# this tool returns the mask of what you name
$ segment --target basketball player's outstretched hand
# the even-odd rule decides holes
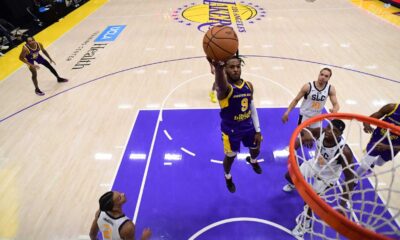
[[[285,123],[288,121],[288,113],[287,115],[286,111],[282,117],[282,122]]]
[[[152,234],[151,230],[149,229],[151,228],[145,228],[142,233],[141,240],[146,240],[150,239],[150,238]]]

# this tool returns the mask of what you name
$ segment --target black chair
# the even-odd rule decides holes
[[[32,10],[32,8],[28,6],[26,9],[27,11],[32,17],[35,23],[40,27],[42,27],[44,25],[42,21],[36,16]]]
[[[14,25],[7,21],[3,19],[0,19],[0,49],[2,50],[6,50],[10,47],[14,47],[15,43],[14,41],[19,38],[20,38],[22,34],[19,32],[19,28],[16,28]]]

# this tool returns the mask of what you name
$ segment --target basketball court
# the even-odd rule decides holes
[[[38,82],[45,96],[35,95],[29,70],[17,61],[21,46],[0,58],[1,73],[0,90],[0,239],[89,239],[88,233],[101,195],[110,189],[125,192],[128,200],[123,211],[136,222],[136,238],[146,226],[152,228],[154,239],[294,239],[289,232],[296,225],[295,218],[303,210],[303,201],[297,193],[284,193],[281,188],[287,183],[283,176],[287,170],[287,147],[291,135],[297,124],[298,108],[290,114],[288,124],[280,122],[283,112],[304,83],[316,80],[321,67],[329,67],[334,71],[330,83],[336,87],[341,112],[369,115],[387,103],[399,103],[400,81],[399,41],[400,30],[397,17],[391,22],[368,11],[371,6],[361,1],[338,0],[334,1],[225,1],[231,16],[217,20],[225,23],[229,21],[238,34],[240,53],[246,57],[241,78],[251,81],[255,88],[255,100],[264,138],[259,158],[263,173],[257,176],[245,160],[247,149],[243,148],[231,170],[238,191],[232,195],[226,188],[222,169],[223,149],[219,126],[219,105],[211,102],[208,96],[214,79],[202,48],[202,39],[208,27],[209,7],[215,1],[180,1],[92,0],[36,37],[37,41],[42,42],[55,62],[57,71],[70,82],[59,84],[44,66],[38,72]],[[369,136],[364,133],[362,141],[351,138],[352,150],[360,156]],[[400,206],[399,194],[390,196],[395,205]],[[381,8],[380,13],[397,10]],[[379,185],[391,184],[382,180]]]

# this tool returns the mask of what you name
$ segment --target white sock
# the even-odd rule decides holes
[[[250,162],[254,164],[255,163],[257,163],[257,160],[256,159],[252,159],[250,156]]]
[[[225,172],[225,178],[229,180],[229,179],[233,178],[232,177],[230,173],[226,174]]]

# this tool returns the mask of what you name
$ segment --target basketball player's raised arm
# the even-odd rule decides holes
[[[340,107],[338,102],[336,94],[336,90],[334,86],[331,85],[329,92],[329,94],[330,100],[332,104],[332,108],[328,110],[332,113],[336,113],[338,112]]]
[[[91,240],[96,240],[97,238],[97,236],[99,229],[97,222],[100,212],[99,210],[98,210],[95,215],[95,217],[92,223],[89,235]]]
[[[310,91],[310,86],[308,83],[304,85],[303,86],[297,95],[292,101],[288,107],[286,111],[282,117],[282,122],[285,123],[289,120],[288,119],[289,114],[296,106],[301,99],[302,98]]]
[[[50,62],[55,64],[55,63],[50,56],[47,51],[46,51],[41,43],[38,43],[42,51],[50,61]]]
[[[224,72],[224,66],[219,63],[221,62],[217,62],[215,61],[211,64],[213,64],[215,73],[215,82],[217,85],[217,96],[219,100],[221,100],[225,98],[229,95],[229,92],[231,87],[228,83],[226,76]]]
[[[381,109],[374,113],[369,116],[373,118],[379,119],[383,118],[386,114],[387,115],[393,111],[395,110],[396,104],[392,103],[388,104],[387,104],[381,108]],[[364,132],[369,133],[370,133],[374,130],[373,129],[369,123],[363,123],[364,127]]]
[[[353,154],[351,150],[348,146],[349,145],[345,145],[343,149],[343,153],[344,157],[342,163],[341,163],[343,170],[345,181],[345,183],[343,191],[343,197],[340,203],[342,207],[346,208],[346,201],[343,199],[349,200],[349,194],[354,188],[354,182],[355,178],[354,171],[354,164],[352,164],[353,160]]]

